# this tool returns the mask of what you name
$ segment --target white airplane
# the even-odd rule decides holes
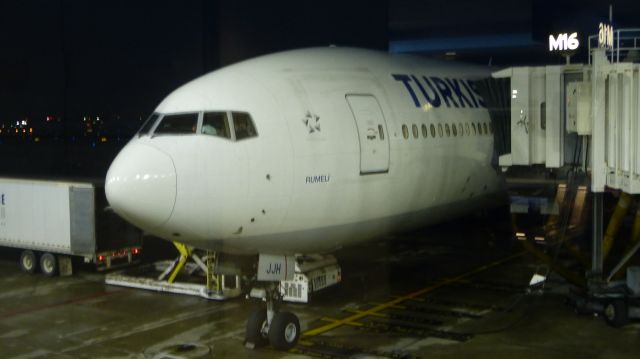
[[[106,177],[106,194],[112,210],[152,235],[204,249],[240,254],[261,254],[257,279],[267,278],[279,266],[264,262],[275,255],[324,253],[388,233],[423,226],[478,210],[504,188],[491,162],[493,151],[493,131],[484,101],[475,89],[473,80],[489,77],[488,69],[360,49],[331,47],[296,50],[259,57],[220,69],[189,82],[166,97],[113,162]],[[254,312],[247,323],[247,341],[260,345],[269,341],[275,348],[286,349],[296,344],[300,331],[298,320],[292,313],[278,312],[270,301],[267,309]],[[277,296],[268,291],[265,296],[270,300]]]

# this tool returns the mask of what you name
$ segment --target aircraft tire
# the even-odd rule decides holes
[[[627,305],[624,300],[617,299],[608,303],[605,307],[604,312],[604,316],[607,323],[613,327],[621,327],[628,323],[629,320],[628,315],[628,310]]]
[[[300,335],[300,326],[298,318],[293,313],[287,312],[277,312],[273,319],[269,331],[269,341],[272,347],[276,349],[285,351],[291,349],[296,345]]]
[[[22,271],[31,274],[35,273],[37,268],[37,261],[36,256],[34,252],[30,250],[25,250],[21,253],[20,260],[20,267]]]
[[[268,335],[262,330],[268,325],[267,320],[267,316],[266,309],[262,308],[255,308],[251,313],[247,321],[245,339],[245,344],[249,343],[255,347],[259,347],[264,346],[268,343]]]
[[[55,255],[48,253],[44,253],[40,259],[40,267],[43,274],[50,277],[56,276],[58,273],[58,264]]]

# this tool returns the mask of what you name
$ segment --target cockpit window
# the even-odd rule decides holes
[[[248,113],[240,112],[233,112],[232,115],[234,128],[235,132],[235,136],[236,140],[240,140],[252,137],[256,137],[257,135],[256,129],[250,116]]]
[[[153,126],[159,117],[159,114],[155,113],[152,113],[147,119],[142,126],[138,132],[139,137],[143,135],[148,135]]]
[[[198,120],[198,113],[187,113],[185,114],[179,114],[165,115],[162,119],[159,125],[155,128],[154,134],[160,135],[165,134],[192,134],[196,133],[197,126]]]
[[[207,135],[222,137],[230,139],[231,137],[230,131],[229,124],[226,112],[205,112],[204,114],[202,127],[201,129],[201,133]]]

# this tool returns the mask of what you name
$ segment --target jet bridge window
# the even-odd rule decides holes
[[[257,132],[255,128],[254,124],[249,114],[244,112],[233,112],[232,114],[234,130],[236,140],[240,140],[257,136]]]
[[[180,114],[165,115],[153,133],[157,135],[170,134],[195,134],[196,132],[198,121],[198,113],[186,113]]]
[[[202,134],[226,138],[229,139],[231,138],[231,132],[229,127],[229,123],[228,119],[227,112],[205,112],[204,114],[202,127],[201,132]]]
[[[152,113],[144,123],[138,132],[138,137],[145,135],[148,135],[153,126],[156,122],[160,115],[156,113]]]

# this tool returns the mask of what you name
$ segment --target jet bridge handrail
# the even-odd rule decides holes
[[[636,50],[640,51],[640,28],[628,28],[626,29],[620,29],[614,30],[614,42],[615,46],[613,48],[606,51],[607,56],[612,63],[619,63],[621,55],[623,56],[622,61],[628,61],[624,56],[629,54],[632,50]],[[592,62],[592,50],[598,48],[598,34],[589,36],[588,40],[589,60],[590,65]],[[640,61],[640,53],[638,57],[634,62]]]

